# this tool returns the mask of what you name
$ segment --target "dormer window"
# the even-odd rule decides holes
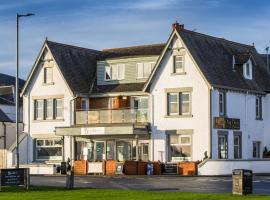
[[[123,64],[115,64],[111,65],[105,66],[105,80],[120,80],[124,79],[125,73],[125,65]]]
[[[252,79],[252,63],[249,59],[243,66],[243,74],[246,79]]]

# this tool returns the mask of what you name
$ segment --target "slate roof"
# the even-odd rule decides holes
[[[102,93],[119,92],[133,92],[142,91],[143,87],[145,83],[128,83],[124,84],[116,84],[100,85],[96,85],[95,83],[95,87],[93,89],[92,93]]]
[[[260,55],[253,46],[249,45],[242,44],[211,36],[191,31],[184,29],[177,29],[177,31],[201,70],[208,82],[213,86],[220,86],[239,89],[257,91],[262,92],[266,91],[270,91],[270,77],[269,72],[266,67],[265,63]],[[254,63],[252,71],[253,75],[253,79],[249,80],[244,78],[240,66],[236,66],[236,70],[234,71],[231,69],[233,68],[232,63],[233,55],[238,56],[248,54],[252,55]],[[240,61],[242,62],[248,57],[244,57],[244,59]]]
[[[84,48],[54,42],[50,41],[46,41],[46,42],[54,57],[63,75],[69,86],[74,93],[89,93],[91,84],[94,79],[96,73],[97,61],[96,63],[97,57],[101,55],[100,51]]]
[[[101,59],[113,58],[127,56],[152,56],[156,55],[159,56],[162,52],[164,48],[167,45],[164,43],[159,43],[161,44],[157,44],[145,45],[135,46],[119,48],[106,49],[102,50],[103,56],[102,55]]]
[[[7,99],[0,96],[0,104],[9,105],[15,105],[15,103]]]
[[[260,54],[261,57],[265,63],[266,65],[267,63],[267,54]],[[270,55],[268,55],[268,59],[270,63]],[[270,65],[269,68],[270,70]]]
[[[0,122],[12,122],[12,121],[0,108]]]
[[[6,74],[0,73],[0,86],[10,86],[15,85],[15,78],[16,77],[12,76]],[[23,79],[19,79],[19,88],[22,88],[25,82]]]

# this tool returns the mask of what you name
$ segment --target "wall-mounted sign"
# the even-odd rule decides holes
[[[214,128],[217,129],[229,129],[240,130],[240,119],[231,118],[219,117],[214,117]]]
[[[104,135],[105,133],[105,127],[92,127],[88,128],[81,128],[81,135]]]
[[[24,185],[27,190],[29,187],[29,181],[30,183],[29,174],[29,168],[18,168],[20,169],[15,168],[13,169],[1,169],[1,186],[17,186]]]

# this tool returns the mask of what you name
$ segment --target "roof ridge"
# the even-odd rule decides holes
[[[77,46],[63,43],[53,41],[49,40],[45,40],[47,41],[45,42],[54,43],[58,45],[69,47],[83,50],[91,51],[102,52],[100,50],[92,49],[84,47]]]
[[[228,40],[224,38],[214,36],[205,34],[203,33],[193,31],[185,29],[176,29],[179,31],[185,31],[193,34],[197,34],[202,36],[204,37],[208,37],[212,39],[215,39],[230,43],[243,46],[253,48],[255,47],[252,45],[245,44],[229,40]]]
[[[121,49],[134,48],[144,47],[157,46],[166,45],[166,43],[155,43],[157,44],[152,44],[140,45],[128,46],[124,47],[110,48],[106,48],[101,51],[117,50]]]

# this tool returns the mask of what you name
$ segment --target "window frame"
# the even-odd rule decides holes
[[[54,100],[52,99],[45,99],[44,102],[45,110],[44,108],[45,113],[45,117],[43,118],[47,119],[45,120],[52,119],[54,118]],[[51,101],[51,108],[50,106],[51,112],[51,116],[48,116],[48,102]]]
[[[185,73],[185,62],[184,55],[173,55],[173,72],[171,73],[176,74],[181,74]],[[182,69],[181,71],[177,71],[178,68],[176,67],[177,65],[177,63],[182,63]],[[179,57],[180,57],[183,59],[180,61],[175,60]]]
[[[192,156],[193,150],[192,152],[193,148],[192,135],[188,134],[169,134],[170,139],[168,140],[170,141],[168,146],[169,146],[170,150],[172,146],[173,147],[177,147],[177,146],[181,148],[182,147],[186,146],[190,146],[190,156],[188,157],[180,157],[180,160],[177,161],[179,161],[183,160],[190,159],[192,160]],[[178,137],[178,143],[172,143],[171,141],[171,137],[173,136]],[[182,143],[181,138],[185,138],[183,137],[188,137],[189,139],[189,143]],[[170,152],[169,159],[170,160],[172,161],[173,159],[172,152]]]
[[[60,98],[55,98],[54,101],[55,102],[54,105],[54,111],[55,115],[54,113],[54,119],[63,119],[64,117],[64,99]],[[58,108],[62,109],[61,113],[63,114],[61,116],[57,116],[57,112],[58,106],[57,101],[60,101],[58,100],[62,101],[62,103],[61,107]]]
[[[252,77],[252,73],[253,75],[252,70],[252,63],[250,59],[245,63],[243,65],[243,74],[246,79],[250,79],[251,81]],[[247,73],[248,71],[249,73],[250,74]]]
[[[104,80],[107,81],[124,80],[125,78],[125,64],[121,63],[117,64],[113,64],[105,65],[104,76]],[[115,68],[116,72],[116,77],[113,77],[113,68]],[[109,74],[110,72],[109,77],[111,78],[107,78],[107,69],[109,69]]]
[[[234,151],[234,159],[242,159],[242,134],[241,132],[237,132],[235,131],[233,135],[233,139]],[[235,138],[238,137],[239,144],[235,144]],[[236,153],[235,151],[237,147],[238,149],[237,155],[236,157]]]
[[[256,96],[255,103],[255,110],[256,120],[260,120],[264,119],[262,117],[262,96]]]
[[[190,91],[183,91],[181,92],[167,92],[167,116],[187,116],[191,115],[192,111],[191,107],[192,105],[191,95],[192,95]],[[171,113],[170,110],[171,101],[170,103],[170,97],[172,94],[177,95],[177,102],[173,102],[173,103],[177,103],[177,113]],[[185,104],[188,103],[188,112],[183,112],[183,105]],[[188,95],[188,101],[183,101],[183,94]]]
[[[218,131],[218,159],[224,159],[228,159],[229,153],[228,138],[228,132],[224,131]],[[222,144],[220,143],[220,139],[221,137],[224,138],[224,146],[225,156],[224,158],[220,155],[222,155],[221,152],[222,152],[221,148]]]
[[[218,98],[218,103],[219,115],[222,116],[226,116],[226,107],[227,109],[226,102],[227,104],[226,99],[226,92],[222,91],[219,91]]]
[[[53,82],[53,67],[44,67],[44,75],[43,79],[44,77],[43,83],[46,84],[52,84]],[[49,81],[48,77],[48,70],[50,70],[51,74],[50,72],[51,78],[49,82],[48,79]]]
[[[61,138],[57,139],[59,138],[48,138],[40,139],[42,138],[39,138],[35,139],[35,160],[39,161],[48,160],[61,160],[63,155],[63,142]],[[48,158],[46,157],[42,158],[38,158],[38,149],[45,148],[58,148],[61,147],[61,156],[49,156]],[[48,145],[46,144],[46,140],[51,141],[53,141],[53,144],[52,145]],[[43,143],[42,145],[38,145],[39,140],[40,141],[44,141],[41,143]],[[61,144],[56,144],[55,140],[56,141],[61,141]]]
[[[153,69],[155,65],[155,62],[138,62],[140,63],[136,63],[136,71],[137,79],[145,79],[149,77],[152,72]],[[145,74],[145,68],[148,64],[148,70],[149,74]],[[141,69],[142,71],[140,77],[139,74],[139,65],[141,65]]]
[[[35,99],[34,102],[34,120],[43,120],[44,118],[44,100],[42,99]],[[38,102],[41,102],[41,106],[39,109],[38,105]],[[39,117],[39,110],[41,110],[41,117]]]
[[[261,142],[259,141],[253,141],[252,144],[252,157],[255,159],[261,158],[261,148],[260,150],[261,146]],[[254,147],[256,147],[257,150],[256,155],[254,153]],[[255,144],[256,146],[254,146]]]

